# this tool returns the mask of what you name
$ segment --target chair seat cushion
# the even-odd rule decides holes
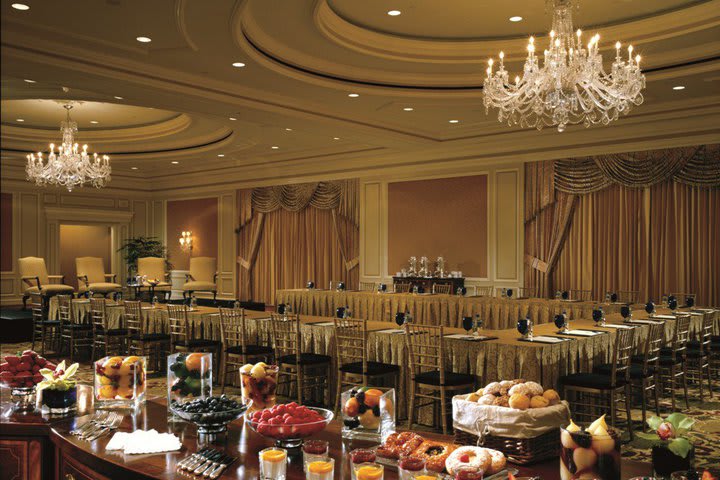
[[[572,386],[588,388],[603,389],[608,389],[617,388],[623,386],[625,383],[624,379],[616,378],[616,384],[612,384],[610,375],[606,375],[594,373],[576,373],[560,377],[560,383],[565,386]]]
[[[188,291],[192,290],[193,291],[214,291],[217,289],[216,284],[212,282],[200,281],[188,281],[183,286],[183,290]]]
[[[232,346],[226,349],[226,352],[230,354],[243,355],[241,354],[250,355],[268,355],[273,353],[273,349],[270,347],[259,345],[245,345],[244,353],[241,345],[235,345],[237,346]]]
[[[92,324],[84,323],[65,323],[67,324],[63,324],[62,328],[64,329],[75,330],[92,330],[93,327]]]
[[[669,355],[661,355],[659,358],[659,364],[663,366],[667,366],[678,365],[682,363],[683,359],[679,356],[675,358]]]
[[[362,372],[362,362],[355,362],[344,364],[340,367],[340,371],[347,373],[360,375],[364,373],[371,376],[390,374],[395,372],[399,372],[400,367],[396,365],[379,362],[373,362],[369,361],[367,364],[367,372]]]
[[[94,292],[111,292],[118,291],[122,290],[122,285],[115,283],[97,282],[99,283],[90,283],[87,288],[84,283],[80,283],[79,292],[93,291]]]
[[[147,333],[145,334],[135,334],[130,337],[132,340],[145,341],[166,341],[170,340],[170,335],[163,333]]]
[[[166,282],[160,282],[155,285],[155,290],[157,290],[171,287],[171,284]],[[149,282],[144,282],[142,287],[146,287],[148,288],[152,286]]]
[[[37,322],[45,326],[49,327],[58,326],[60,325],[60,321],[58,320],[44,320],[39,322]]]
[[[301,353],[300,356],[299,363],[297,360],[295,355],[286,355],[279,358],[279,362],[285,364],[294,364],[298,363],[301,365],[314,365],[327,363],[331,363],[331,357],[324,355],[317,354],[311,353]]]
[[[44,284],[40,290],[37,286],[30,287],[26,289],[24,293],[28,295],[32,293],[53,294],[72,293],[74,292],[74,288],[68,285],[60,284]]]
[[[647,374],[644,374],[642,362],[640,363],[635,363],[631,364],[630,369],[630,377],[633,379],[637,379],[648,378],[654,375],[654,368],[649,365]],[[593,373],[598,374],[610,376],[612,372],[612,364],[606,363],[607,364],[596,365],[593,369]]]
[[[416,375],[414,380],[418,383],[439,386],[457,386],[474,384],[475,380],[475,376],[468,374],[463,374],[452,372],[445,372],[445,383],[441,385],[440,380],[440,371],[429,371]]]
[[[688,349],[690,349],[699,350],[700,348],[701,342],[696,340],[692,340],[687,343]],[[717,341],[712,339],[711,340],[709,349],[712,351],[716,350],[720,350],[720,340]]]
[[[128,330],[124,328],[116,328],[112,329],[108,329],[104,334],[110,336],[121,336],[125,335],[125,337],[128,333]],[[97,328],[97,332],[101,334],[103,334],[103,329],[101,328]]]
[[[686,357],[694,359],[698,358],[702,358],[708,355],[702,350],[698,348],[688,348],[686,351]]]
[[[199,348],[204,347],[213,348],[217,348],[218,345],[220,345],[220,342],[216,340],[202,339],[193,339],[191,340],[174,342],[174,345],[189,348]]]

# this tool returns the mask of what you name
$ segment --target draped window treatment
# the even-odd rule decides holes
[[[291,185],[238,191],[239,230],[238,228],[239,297],[274,304],[276,289],[303,287],[308,280],[313,280],[320,288],[333,280],[342,280],[351,288],[356,287],[359,279],[358,264],[359,236],[358,218],[359,214],[359,193],[357,180]]]
[[[715,176],[720,170],[720,151],[717,145],[704,146],[615,156],[616,163],[610,162],[610,156],[592,157],[572,161],[540,162],[526,165],[525,285],[537,287],[540,294],[549,295],[556,289],[588,289],[593,291],[593,298],[601,299],[607,291],[640,290],[640,298],[657,300],[664,294],[673,292],[696,293],[699,305],[720,305],[720,253],[717,248],[720,231],[720,188]],[[644,169],[638,166],[654,158],[655,164]],[[563,228],[567,229],[566,235],[557,235]],[[633,172],[623,178],[621,171]],[[569,213],[567,225],[562,214]],[[549,190],[554,191],[553,195],[543,194]],[[663,178],[650,178],[649,173]]]

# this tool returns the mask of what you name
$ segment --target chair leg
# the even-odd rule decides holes
[[[660,389],[661,387],[659,375],[656,373],[654,376],[654,391],[655,407],[656,415],[660,417],[659,397]]]
[[[709,359],[708,358],[708,362],[706,365],[707,381],[710,398],[713,398],[713,390],[711,382],[711,372]]]
[[[411,384],[409,392],[410,394],[408,416],[408,429],[411,429],[414,422],[415,414],[415,398],[417,385],[413,378],[413,380],[411,380]]]
[[[627,425],[631,442],[634,438],[634,433],[632,423],[631,410],[631,406],[630,404],[632,396],[632,390],[630,384],[626,384],[625,389],[625,405],[626,411]],[[643,412],[644,410],[644,393],[643,395]]]
[[[672,412],[678,411],[676,410],[675,391],[675,366],[673,365],[672,364],[671,369],[670,387],[671,399]]]
[[[227,353],[222,353],[220,359],[220,377],[221,393],[225,393],[226,376],[227,370]]]
[[[642,425],[644,430],[646,423],[646,418],[647,414],[646,410],[646,397],[647,379],[643,378],[641,384],[641,397],[642,419]]]
[[[446,393],[445,388],[441,387],[440,392],[440,407],[441,423],[442,427],[443,435],[447,435],[447,420],[446,397]]]
[[[338,370],[337,375],[336,387],[335,398],[335,405],[334,409],[336,416],[340,410],[341,396],[342,382],[343,372]]]
[[[687,384],[687,376],[685,372],[687,371],[687,366],[688,365],[684,364],[682,365],[683,369],[682,371],[683,385],[684,392],[686,407],[686,409],[689,409],[688,387]],[[701,382],[699,383],[702,383],[702,379],[701,377]]]
[[[303,367],[299,365],[297,365],[296,381],[297,393],[298,404],[303,405],[304,396],[303,393],[304,382]]]
[[[612,427],[615,428],[617,412],[616,414],[616,394],[615,390],[610,390],[610,404],[611,422],[610,422]],[[625,402],[629,402],[628,398]]]

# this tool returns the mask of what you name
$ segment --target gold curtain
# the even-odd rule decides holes
[[[296,212],[279,209],[269,213],[255,215],[245,228],[241,229],[239,235],[241,254],[251,255],[253,245],[257,245],[256,257],[250,269],[240,268],[240,298],[275,303],[275,293],[277,289],[304,287],[307,280],[312,280],[320,287],[328,285],[331,280],[342,280],[351,288],[357,288],[359,277],[358,267],[348,269],[343,252],[344,248],[353,259],[357,256],[359,233],[356,227],[344,217],[337,216],[334,223],[334,211],[311,208],[306,208]]]
[[[558,289],[588,289],[593,291],[593,298],[601,299],[607,291],[630,290],[640,291],[640,299],[660,299],[663,294],[675,292],[696,293],[698,305],[720,305],[720,254],[717,245],[720,234],[720,188],[699,188],[670,180],[642,189],[613,185],[601,191],[580,196],[567,237],[551,279]],[[526,282],[534,280],[526,275]]]

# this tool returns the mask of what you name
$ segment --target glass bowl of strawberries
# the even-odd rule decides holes
[[[53,370],[57,367],[53,362],[49,361],[32,350],[26,350],[18,355],[9,355],[5,356],[0,364],[0,387],[10,389],[11,398],[14,403],[13,411],[32,411],[35,409],[36,397],[36,385],[43,380],[43,376],[39,373],[41,369],[46,368]]]
[[[252,430],[263,436],[274,439],[276,446],[284,448],[297,448],[301,446],[303,440],[324,430],[334,417],[334,413],[329,410],[317,407],[308,407],[293,402],[286,404],[279,404],[272,407],[256,411],[246,416],[246,422]]]

